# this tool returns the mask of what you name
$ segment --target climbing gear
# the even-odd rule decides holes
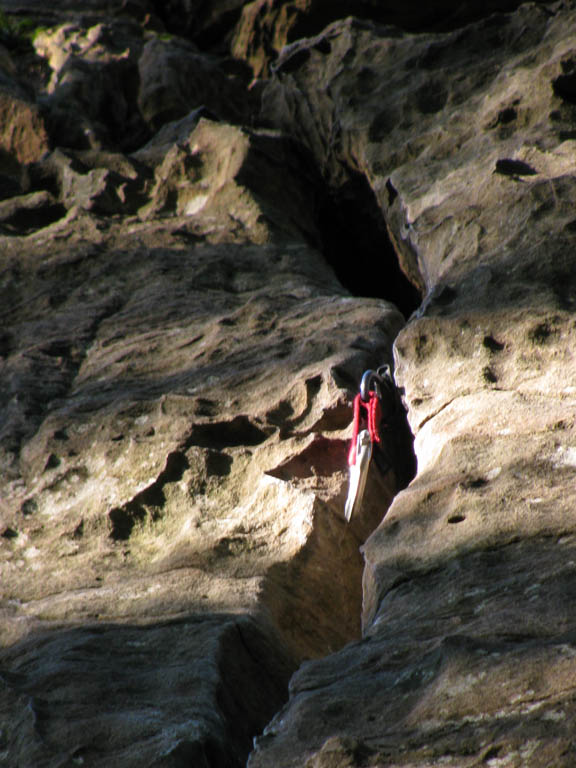
[[[350,474],[349,489],[345,509],[345,518],[349,522],[354,512],[361,504],[364,493],[372,451],[372,441],[368,430],[361,430],[357,436],[356,441],[351,446],[354,459],[353,463],[349,463]]]
[[[397,394],[389,365],[383,365],[375,371],[370,369],[365,372],[362,378],[359,392],[354,400],[353,432],[348,457],[350,476],[348,494],[345,507],[345,520],[350,521],[355,511],[361,506],[372,456],[379,453],[379,449],[382,445],[382,438],[380,432],[383,421],[383,397],[385,392],[392,395],[392,408],[396,408]],[[383,471],[390,468],[389,464],[383,464],[381,456],[378,464]],[[360,429],[364,411],[365,428]],[[391,413],[389,406],[386,411]]]

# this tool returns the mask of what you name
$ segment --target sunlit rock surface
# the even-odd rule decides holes
[[[39,764],[71,754],[99,764],[137,764],[145,751],[154,760],[173,753],[219,755],[238,762],[282,701],[289,673],[298,659],[331,651],[359,634],[361,558],[357,548],[370,529],[359,519],[351,530],[344,523],[346,431],[349,419],[346,392],[337,385],[360,376],[368,351],[383,357],[403,318],[383,302],[349,298],[335,281],[317,253],[302,245],[265,246],[192,244],[182,235],[121,226],[117,241],[109,231],[98,240],[56,236],[46,256],[46,231],[5,262],[2,289],[6,323],[2,338],[2,642],[5,647],[6,745],[9,760]],[[21,720],[29,703],[43,711],[22,730]]]
[[[427,299],[396,340],[396,376],[405,393],[418,461],[418,477],[396,498],[385,519],[364,546],[364,640],[333,656],[304,665],[291,681],[291,700],[266,730],[249,765],[372,766],[572,765],[574,758],[575,619],[570,605],[574,591],[574,556],[576,363],[574,357],[575,260],[572,205],[574,120],[571,93],[575,13],[525,5],[510,15],[492,16],[464,28],[439,34],[409,35],[356,20],[339,21],[313,40],[296,43],[283,52],[264,101],[274,123],[293,128],[336,178],[346,167],[361,168],[370,180],[406,269],[421,280]],[[327,149],[337,124],[339,141]]]
[[[574,615],[576,438],[574,142],[576,138],[576,11],[571,3],[415,3],[230,2],[197,6],[187,0],[41,3],[36,0],[6,0],[0,43],[0,595],[0,762],[7,766],[226,766],[336,768],[368,766],[573,766],[576,640]],[[390,472],[371,471],[363,512],[347,526],[344,519],[352,398],[363,370],[393,360],[414,437],[419,472],[404,491],[412,460],[407,434],[388,430]],[[420,303],[392,262],[397,260],[424,300]]]
[[[48,129],[37,132],[45,150],[27,155],[10,143],[2,156],[5,199],[0,202],[0,424],[1,690],[0,758],[3,765],[198,766],[243,765],[257,736],[286,699],[289,678],[302,659],[324,655],[360,636],[362,559],[359,547],[379,521],[399,485],[394,472],[371,478],[372,498],[350,526],[344,520],[351,396],[365,367],[392,360],[390,348],[405,319],[393,305],[378,298],[353,298],[337,279],[319,249],[323,240],[316,211],[327,197],[320,174],[289,138],[270,128],[221,122],[218,104],[204,103],[207,92],[218,95],[224,113],[234,108],[217,77],[197,102],[192,80],[181,79],[182,93],[171,81],[184,57],[202,83],[219,61],[144,31],[135,23],[105,18],[89,25],[78,18],[37,32],[27,45],[14,25],[7,37],[6,68],[15,88],[37,89]],[[114,81],[125,73],[121,92],[107,100]],[[23,65],[23,48],[28,61],[44,63],[31,74]],[[167,79],[156,83],[151,74],[158,69]]]

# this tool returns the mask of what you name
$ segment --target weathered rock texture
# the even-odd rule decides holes
[[[223,766],[347,768],[354,766],[573,766],[575,758],[576,623],[574,609],[576,427],[574,143],[576,139],[576,10],[571,3],[415,3],[237,2],[62,2],[45,9],[37,0],[9,0],[0,56],[0,312],[1,610],[0,761],[7,766]],[[397,376],[415,438],[418,474],[404,491],[412,455],[402,427],[385,435],[394,464],[384,477],[372,470],[362,514],[347,526],[343,517],[351,399],[363,370],[389,360],[393,340]],[[425,298],[407,323],[390,298],[408,314],[416,302],[395,261]],[[357,298],[341,285],[348,268]],[[29,18],[47,27],[30,31]]]
[[[0,305],[1,621],[0,760],[8,766],[102,765],[211,766],[244,764],[254,739],[285,701],[289,677],[302,659],[325,654],[360,636],[362,544],[398,488],[394,472],[370,478],[374,492],[362,515],[348,526],[343,518],[351,394],[365,366],[388,359],[404,318],[391,304],[376,298],[351,298],[318,250],[324,240],[317,221],[329,198],[318,170],[287,135],[250,124],[251,97],[241,76],[184,40],[164,39],[129,20],[66,18],[64,23],[38,31],[27,46],[13,26],[7,39],[7,137],[22,132],[22,148],[7,142],[2,169],[6,193],[0,205],[1,249]],[[21,120],[19,89],[33,94],[27,101],[47,129]],[[30,67],[36,55],[45,65]]]
[[[570,606],[574,585],[574,513],[576,370],[574,309],[576,298],[572,193],[574,126],[572,95],[575,13],[527,5],[451,32],[414,36],[352,20],[337,23],[313,40],[295,44],[284,52],[265,95],[269,119],[298,134],[333,176],[348,165],[369,177],[404,267],[428,292],[423,306],[396,340],[397,380],[405,389],[418,460],[418,476],[395,500],[382,524],[364,545],[364,640],[325,660],[305,665],[291,682],[291,702],[268,728],[250,765],[348,766],[353,765],[571,765],[574,761],[575,619]]]

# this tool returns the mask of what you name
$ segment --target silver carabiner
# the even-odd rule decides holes
[[[360,393],[363,401],[367,402],[369,398],[369,391],[375,391],[378,398],[382,400],[383,390],[383,385],[394,387],[390,366],[386,364],[379,367],[376,371],[369,369],[363,374],[360,386]]]
[[[355,462],[350,467],[349,489],[345,507],[345,518],[349,522],[354,512],[362,503],[372,452],[372,443],[368,430],[361,430],[357,436]]]
[[[380,377],[376,371],[369,369],[363,374],[360,386],[360,394],[363,401],[366,402],[369,400],[369,393],[372,389],[380,399],[381,396],[380,387],[379,388]]]

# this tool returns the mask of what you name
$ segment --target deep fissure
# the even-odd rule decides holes
[[[321,234],[324,255],[342,285],[356,296],[384,299],[394,304],[407,319],[420,305],[422,297],[417,287],[406,277],[400,265],[397,254],[388,234],[383,216],[373,191],[365,177],[357,172],[349,172],[348,181],[336,190],[330,190],[318,213],[318,224]]]
[[[328,195],[318,215],[318,222],[324,255],[342,285],[354,296],[385,299],[395,305],[407,319],[421,305],[421,294],[402,272],[396,252],[387,232],[385,222],[373,192],[362,174],[353,174],[345,185]],[[395,496],[410,483],[416,473],[416,459],[413,443],[414,439],[408,422],[406,409],[401,405],[395,419],[388,423],[383,434],[383,450],[378,461],[373,459],[364,502],[379,508],[379,515],[371,520],[371,529],[365,534],[366,539],[385,517]],[[280,578],[271,577],[268,589],[279,590],[290,588],[290,582],[300,584],[302,563],[297,559],[279,568]],[[391,500],[379,499],[387,466],[395,475],[395,487]],[[314,532],[311,550],[321,548],[322,530]],[[294,621],[292,629],[305,635],[310,630]],[[362,614],[362,588],[360,598],[355,606],[358,616]],[[353,525],[347,525],[346,531],[350,537],[356,536]],[[317,594],[317,610],[322,614],[322,597]],[[371,365],[377,369],[382,360],[372,360]],[[338,651],[341,646],[330,650],[327,655]],[[343,604],[339,601],[337,610],[342,610]],[[318,525],[319,529],[325,526],[324,522]],[[355,545],[363,543],[356,538]],[[384,280],[377,279],[383,274]],[[332,556],[339,557],[336,551]]]

